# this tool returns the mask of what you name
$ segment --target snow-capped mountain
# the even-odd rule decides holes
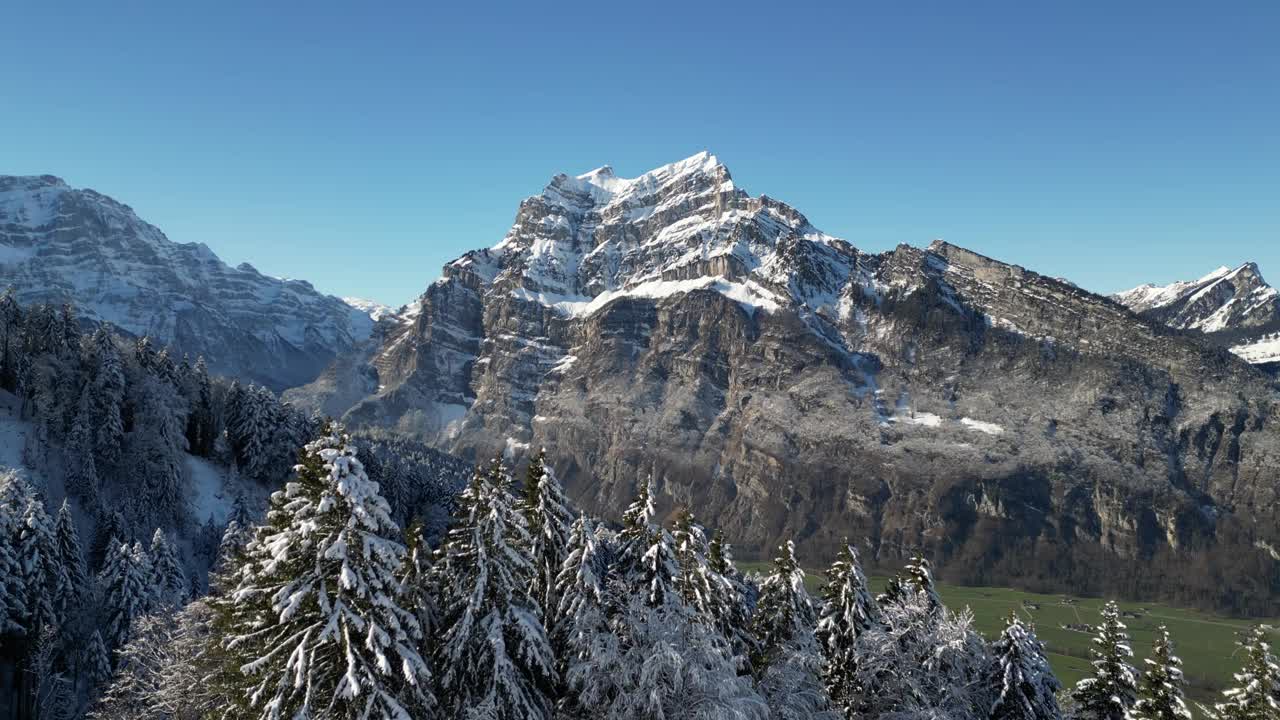
[[[71,302],[85,319],[109,322],[134,335],[150,335],[186,354],[203,355],[214,372],[248,378],[278,389],[308,382],[338,354],[368,336],[374,323],[368,311],[319,292],[305,281],[273,279],[244,264],[229,268],[206,245],[173,243],[157,228],[141,220],[130,207],[92,190],[72,188],[53,176],[0,176],[0,286],[12,286],[21,302]]]
[[[374,301],[356,297],[342,297],[343,302],[369,316],[375,322],[379,322],[382,318],[394,316],[397,312],[395,308]]]
[[[1249,362],[1258,364],[1280,362],[1280,293],[1266,283],[1255,263],[1249,262],[1235,268],[1221,267],[1197,280],[1177,282],[1164,286],[1147,284],[1115,295],[1115,299],[1140,314],[1178,329],[1200,331]]]
[[[1268,516],[1241,520],[1279,543],[1270,468],[1280,449],[1276,409],[1254,401],[1271,395],[1268,377],[1197,339],[1072,285],[941,242],[873,254],[819,231],[801,213],[780,201],[743,192],[715,156],[702,153],[633,178],[618,178],[608,166],[579,176],[557,175],[542,192],[521,202],[513,227],[497,245],[465,254],[365,347],[338,360],[316,382],[288,396],[359,425],[392,425],[471,458],[544,446],[577,500],[590,510],[616,516],[648,473],[658,479],[663,505],[687,505],[739,542],[745,554],[765,554],[780,538],[794,536],[808,554],[828,556],[847,534],[886,565],[922,547],[932,549],[958,579],[1017,577],[1033,557],[1054,556],[1066,564],[1053,581],[1098,589],[1113,579],[1083,559],[1096,553],[1134,563],[1185,551],[1218,553],[1215,537],[1235,537],[1233,507]]]

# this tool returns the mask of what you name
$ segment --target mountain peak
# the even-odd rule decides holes
[[[1276,290],[1267,284],[1255,262],[1248,261],[1234,268],[1222,266],[1197,280],[1176,282],[1163,286],[1147,284],[1117,294],[1112,297],[1132,310],[1175,328],[1231,337],[1233,342],[1280,328],[1280,299]],[[1240,346],[1232,345],[1239,355],[1254,362],[1260,362],[1252,355],[1238,350]]]

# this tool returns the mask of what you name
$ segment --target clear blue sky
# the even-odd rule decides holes
[[[324,291],[398,304],[418,295],[452,256],[499,241],[522,198],[538,192],[555,172],[580,173],[606,163],[628,176],[707,148],[718,155],[744,190],[789,201],[823,229],[871,251],[940,238],[1108,293],[1145,281],[1166,282],[1252,259],[1280,282],[1280,2],[971,2],[702,4],[540,2],[508,7],[479,3],[168,2],[9,4],[0,16],[0,174],[50,173],[125,201],[178,242],[204,241],[230,264],[248,260],[265,273],[310,279]]]

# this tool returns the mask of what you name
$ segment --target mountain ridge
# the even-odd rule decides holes
[[[129,206],[93,190],[73,188],[55,175],[0,177],[0,283],[13,286],[21,302],[71,302],[86,320],[108,322],[134,336],[150,335],[188,354],[205,356],[213,371],[248,378],[278,390],[312,380],[336,355],[368,337],[374,322],[364,310],[354,309],[336,297],[321,294],[307,281],[270,278],[244,262],[232,269],[203,244],[171,242],[161,230],[139,218]]]
[[[1221,583],[1177,577],[1170,566],[1190,561],[1241,564],[1279,584],[1275,562],[1255,548],[1276,539],[1275,483],[1268,474],[1280,452],[1274,387],[1270,378],[1198,333],[1180,330],[1074,285],[943,242],[870,254],[819,230],[789,204],[744,192],[714,155],[703,153],[628,180],[603,169],[577,176],[558,175],[539,193],[522,201],[511,229],[497,245],[463,254],[381,335],[287,399],[336,414],[353,426],[389,426],[473,459],[542,446],[577,502],[608,517],[626,505],[641,477],[656,477],[661,508],[689,507],[736,542],[746,556],[762,556],[783,537],[793,537],[805,552],[824,559],[849,535],[874,564],[890,566],[922,550],[940,561],[943,575],[962,582],[1014,583],[1202,599],[1245,581],[1240,573]]]

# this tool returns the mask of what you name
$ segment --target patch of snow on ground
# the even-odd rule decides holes
[[[1252,342],[1231,347],[1231,352],[1250,363],[1280,362],[1280,333],[1264,336]]]
[[[227,521],[235,496],[236,489],[226,488],[226,471],[202,458],[187,455],[185,459],[190,476],[192,492],[191,505],[193,516],[197,522],[203,523],[212,517],[217,525],[222,525]]]
[[[960,423],[969,429],[985,433],[991,435],[998,435],[1003,434],[1004,428],[1000,425],[994,423],[977,420],[966,417],[960,419]]]
[[[937,427],[941,425],[943,419],[939,416],[935,414],[924,412],[917,412],[910,416],[897,416],[893,418],[895,422],[899,422],[930,427]]]

